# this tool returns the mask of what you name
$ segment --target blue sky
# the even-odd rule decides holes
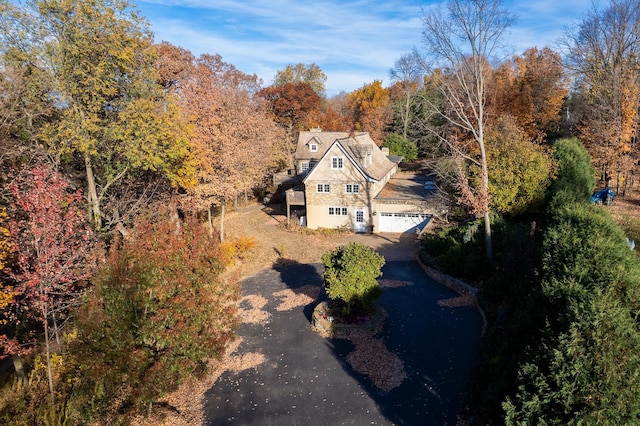
[[[332,96],[342,91],[350,92],[376,79],[381,80],[385,86],[389,85],[389,71],[400,56],[421,45],[422,13],[437,1],[395,0],[145,0],[134,0],[139,10],[149,21],[157,42],[164,40],[187,49],[197,56],[203,53],[220,54],[225,62],[232,64],[245,73],[256,74],[262,79],[265,86],[271,84],[276,72],[289,64],[316,63],[327,75],[327,95]],[[519,17],[505,39],[515,53],[521,53],[528,47],[552,46],[565,28],[575,24],[592,6],[592,0],[506,0],[505,7]]]

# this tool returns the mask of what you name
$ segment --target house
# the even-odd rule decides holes
[[[311,229],[348,227],[357,232],[413,232],[424,227],[435,212],[430,196],[434,191],[434,182],[424,176],[404,173],[396,174],[402,157],[392,156],[380,149],[366,132],[322,132],[319,128],[308,131],[301,131],[298,136],[297,147],[294,157],[294,174],[302,180],[300,185],[288,190],[286,194],[288,217],[292,206],[303,207],[301,223]]]

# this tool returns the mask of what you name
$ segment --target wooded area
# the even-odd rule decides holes
[[[504,32],[516,19],[498,0],[452,0],[422,16],[424,47],[400,56],[390,71],[390,87],[375,79],[348,93],[326,97],[326,76],[317,64],[292,63],[279,71],[268,84],[228,63],[216,52],[195,56],[187,49],[154,39],[147,22],[127,0],[0,0],[0,357],[28,359],[28,380],[8,384],[0,393],[0,418],[11,424],[37,424],[63,416],[73,423],[125,420],[129,414],[149,411],[160,394],[176,387],[184,376],[204,373],[204,359],[218,357],[233,336],[238,285],[221,277],[226,266],[250,247],[252,242],[224,239],[225,210],[242,199],[262,199],[270,190],[270,175],[291,168],[297,132],[318,126],[325,131],[367,131],[376,143],[430,168],[456,208],[451,218],[466,225],[482,218],[484,249],[478,252],[498,280],[507,280],[503,226],[498,225],[500,242],[492,243],[492,226],[505,222],[531,228],[531,238],[519,242],[539,246],[540,278],[530,292],[522,282],[506,290],[502,284],[486,289],[507,295],[486,303],[504,303],[502,312],[537,326],[523,343],[512,328],[499,336],[517,339],[510,349],[521,350],[508,364],[482,416],[489,422],[608,423],[640,421],[635,372],[638,362],[637,307],[638,265],[632,251],[623,252],[624,236],[603,211],[585,206],[595,186],[610,186],[620,197],[638,191],[640,104],[640,4],[634,0],[613,0],[583,17],[580,24],[565,31],[561,51],[537,46],[504,58]],[[486,378],[502,365],[482,366]],[[450,253],[464,248],[450,238]],[[577,242],[593,240],[597,251]],[[564,403],[557,395],[570,395],[574,400]],[[596,349],[606,358],[590,359]],[[517,301],[514,289],[528,296]]]

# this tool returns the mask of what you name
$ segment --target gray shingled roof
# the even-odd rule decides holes
[[[358,132],[354,133],[340,132],[332,132],[304,131],[299,133],[297,146],[295,157],[298,160],[307,160],[316,161],[320,160],[333,143],[338,141],[347,153],[361,168],[368,176],[376,180],[380,180],[392,169],[397,166],[397,162],[391,161],[377,146],[371,138],[368,132]],[[318,143],[318,152],[310,152],[308,145],[311,143]]]

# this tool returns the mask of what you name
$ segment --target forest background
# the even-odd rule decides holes
[[[148,24],[131,3],[120,0],[31,0],[23,2],[0,1],[0,260],[3,357],[13,356],[26,364],[25,372],[3,390],[3,419],[36,424],[63,418],[82,423],[106,419],[124,421],[131,413],[150,412],[159,398],[189,376],[206,374],[206,358],[219,358],[234,336],[239,283],[222,272],[256,244],[247,238],[225,239],[225,211],[249,199],[262,200],[270,190],[270,175],[291,168],[297,131],[317,127],[327,131],[368,131],[376,142],[433,173],[451,205],[449,249],[474,243],[480,217],[484,226],[476,264],[493,273],[485,281],[505,281],[508,225],[527,227],[532,258],[542,257],[554,226],[587,219],[562,210],[568,201],[585,204],[596,186],[610,186],[619,197],[632,196],[637,189],[640,77],[640,5],[630,0],[615,0],[588,13],[577,26],[564,33],[561,52],[537,46],[509,58],[498,58],[502,34],[516,19],[495,0],[451,0],[440,12],[422,15],[424,47],[399,57],[389,72],[393,83],[385,88],[379,79],[329,98],[325,95],[326,76],[316,64],[294,63],[277,72],[269,86],[213,53],[196,56],[183,48],[154,40]],[[604,408],[621,385],[630,392],[624,407],[614,404],[623,420],[637,419],[640,408],[632,404],[637,383],[608,382],[610,363],[594,366],[592,376],[579,383],[560,361],[583,349],[577,341],[586,323],[616,307],[616,318],[606,319],[625,345],[616,347],[620,379],[637,363],[634,326],[638,313],[633,290],[638,283],[635,273],[616,275],[613,285],[584,286],[562,296],[550,262],[541,281],[532,268],[528,289],[544,286],[538,296],[572,301],[537,318],[541,329],[516,345],[524,355],[511,360],[508,376],[482,415],[517,422],[529,415],[559,422],[616,414]],[[506,317],[536,305],[501,299],[488,301],[499,327]],[[624,232],[612,231],[615,248],[639,237],[637,217],[623,217]],[[568,406],[548,395],[571,394],[567,382],[599,388],[577,397]],[[606,268],[625,268],[635,260],[623,254]],[[559,344],[563,350],[550,353],[533,350],[531,341],[549,348]],[[606,291],[605,306],[583,296]],[[465,34],[468,45],[452,42],[452,34]],[[549,317],[563,311],[566,328]],[[561,186],[565,173],[579,181]],[[585,254],[586,264],[604,251]],[[498,285],[494,294],[514,295]],[[569,248],[562,256],[577,256]]]

